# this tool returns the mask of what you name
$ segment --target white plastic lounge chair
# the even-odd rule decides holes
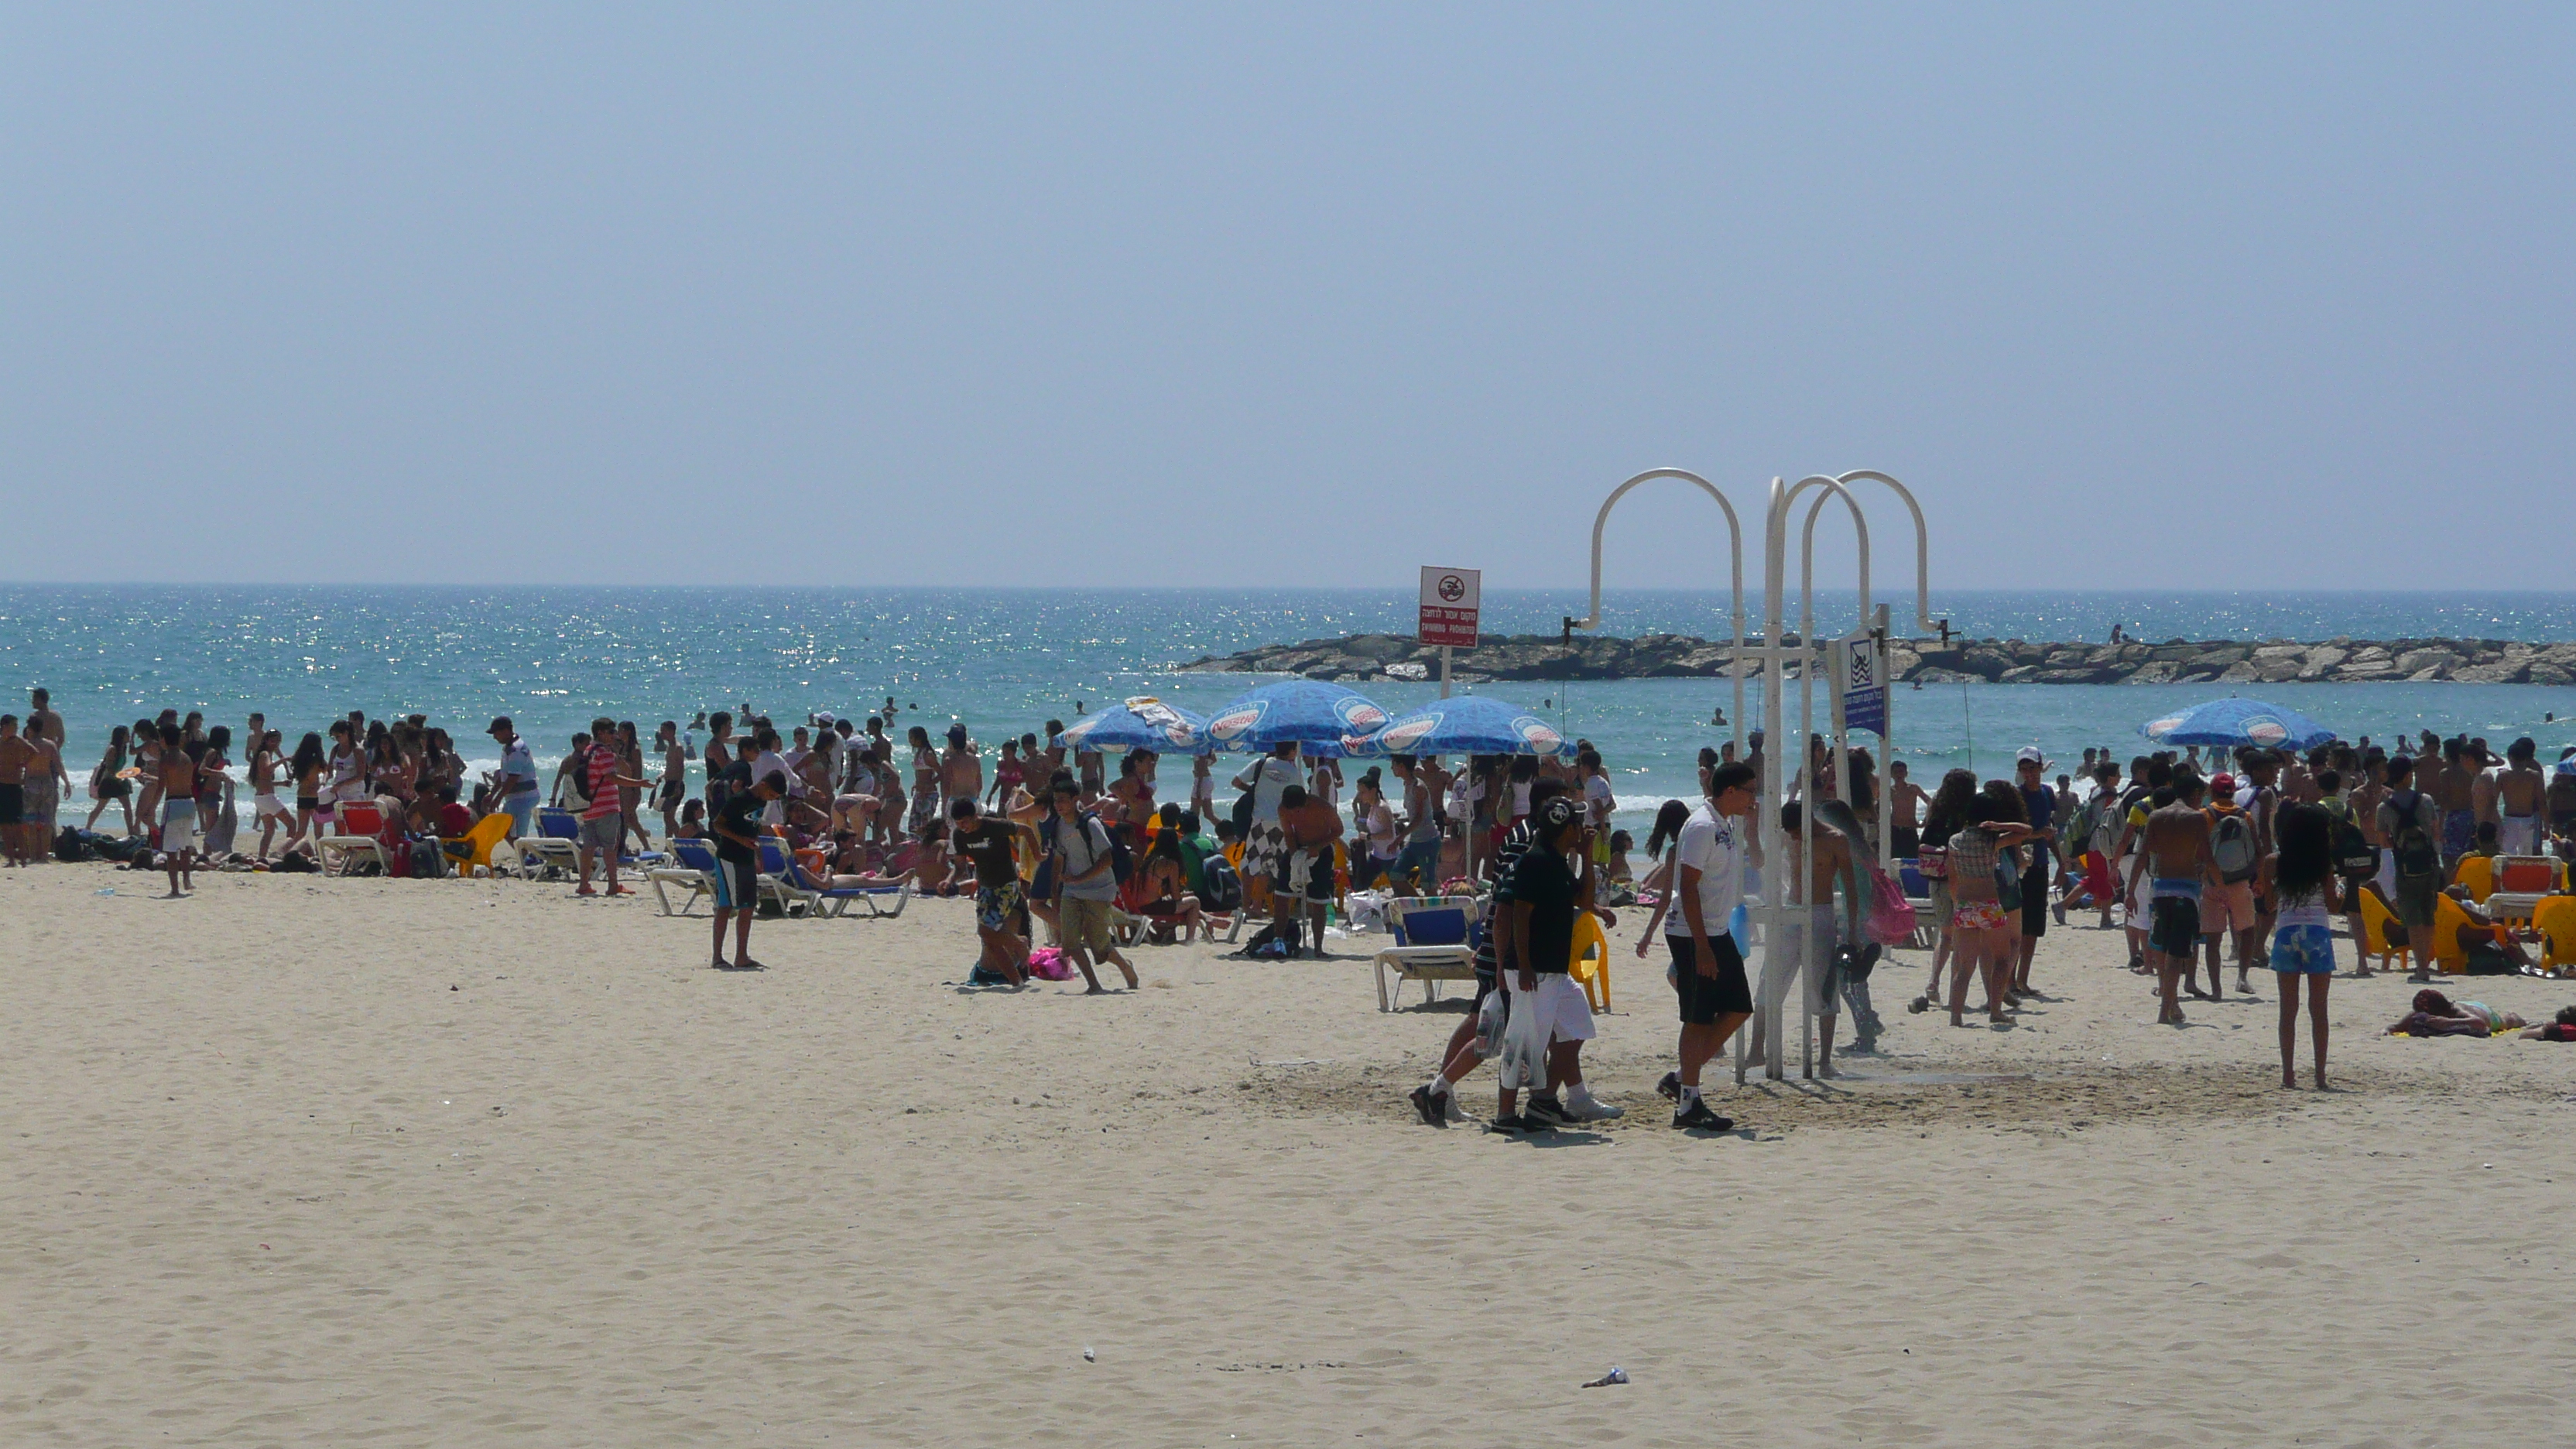
[[[714,878],[716,859],[711,843],[702,839],[681,839],[671,842],[677,865],[656,867],[646,871],[646,877],[657,898],[662,915],[688,916],[701,897],[711,901],[715,893]],[[669,893],[674,888],[683,891],[680,909],[673,911]]]
[[[1428,897],[1391,899],[1387,907],[1387,921],[1396,943],[1378,951],[1373,959],[1380,1011],[1391,1011],[1405,981],[1423,982],[1425,1005],[1436,998],[1437,981],[1474,980],[1475,934],[1479,919],[1479,905],[1474,897]],[[1396,983],[1391,999],[1388,982],[1391,973]]]
[[[390,870],[390,865],[379,838],[384,828],[384,818],[380,807],[374,801],[344,801],[339,803],[334,815],[335,833],[318,837],[315,841],[316,862],[324,874],[333,874],[334,855],[338,857],[338,874],[346,875],[359,859],[373,860],[381,870]]]
[[[579,820],[573,812],[564,808],[548,806],[537,810],[537,833],[517,841],[523,872],[533,877],[540,874],[550,875],[557,871],[577,872],[579,867],[578,840]]]

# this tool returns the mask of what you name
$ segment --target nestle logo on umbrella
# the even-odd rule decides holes
[[[1230,740],[1254,728],[1266,714],[1267,704],[1264,700],[1222,713],[1209,722],[1209,732],[1212,737],[1221,740]]]

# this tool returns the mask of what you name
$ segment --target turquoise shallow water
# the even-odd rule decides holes
[[[464,740],[495,713],[511,713],[548,758],[597,712],[644,724],[749,703],[786,723],[823,709],[846,714],[893,695],[934,732],[956,717],[989,741],[1141,692],[1212,710],[1256,682],[1241,676],[1174,674],[1172,664],[1259,643],[1371,630],[1411,633],[1411,593],[1329,590],[961,591],[0,586],[0,685],[20,712],[29,686],[49,687],[72,732],[67,767],[84,780],[113,724],[175,706],[235,726],[253,708],[295,731],[358,707],[378,716],[425,711]],[[2085,594],[1942,591],[1934,610],[1973,636],[2102,639],[2115,619],[2142,638],[2290,638],[2435,636],[2576,640],[2576,593]],[[2068,761],[2089,744],[2133,751],[2140,721],[2227,690],[2215,687],[1955,685],[1897,692],[1892,725],[1898,752],[1924,773],[1960,763],[2001,774],[2014,749],[2031,742]],[[1725,681],[1659,681],[1485,686],[1596,742],[1636,818],[1687,787]],[[2350,738],[2430,728],[2576,745],[2576,688],[2398,683],[2260,686],[2262,696],[2313,715]],[[1728,601],[1716,593],[1634,592],[1605,595],[1604,631],[1725,633]],[[1488,632],[1549,632],[1587,601],[1574,590],[1488,593]],[[1848,592],[1818,599],[1819,628],[1847,627],[1855,602]],[[1437,695],[1427,683],[1372,691],[1394,709]]]

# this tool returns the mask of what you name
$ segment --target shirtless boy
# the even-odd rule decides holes
[[[2193,960],[2200,933],[2198,902],[2204,888],[2221,884],[2211,849],[2211,824],[2201,808],[2206,798],[2206,784],[2193,772],[2177,770],[2168,800],[2162,790],[2153,798],[2162,801],[2147,817],[2144,846],[2131,869],[2129,883],[2132,896],[2142,875],[2150,879],[2148,957],[2159,979],[2159,1024],[2181,1025],[2185,1021],[2176,997],[2180,978]]]

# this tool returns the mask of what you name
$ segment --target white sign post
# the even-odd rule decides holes
[[[1422,643],[1441,647],[1440,694],[1443,699],[1450,696],[1452,649],[1460,645],[1473,649],[1478,641],[1481,570],[1423,566],[1422,571],[1417,635]]]

